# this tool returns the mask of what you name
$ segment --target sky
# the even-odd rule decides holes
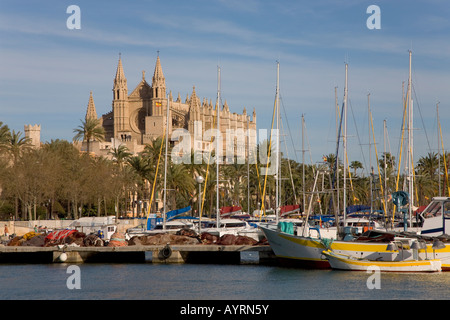
[[[112,110],[112,86],[120,52],[130,93],[138,84],[145,69],[149,83],[159,53],[168,91],[185,98],[195,86],[198,97],[214,101],[217,95],[217,66],[221,68],[221,98],[226,100],[232,112],[241,113],[245,107],[249,113],[256,109],[258,129],[270,129],[275,98],[277,60],[280,64],[280,110],[283,126],[282,150],[285,156],[300,162],[304,153],[306,163],[320,163],[323,155],[336,153],[336,89],[338,105],[342,107],[345,79],[345,64],[348,64],[347,148],[350,161],[358,160],[367,168],[386,150],[398,159],[403,115],[403,96],[408,81],[409,51],[412,51],[412,73],[414,108],[414,160],[431,152],[438,152],[437,103],[445,148],[450,145],[450,133],[445,124],[450,118],[450,6],[446,0],[413,1],[337,0],[307,1],[291,0],[269,1],[264,0],[116,1],[18,1],[0,0],[0,121],[16,131],[23,131],[26,124],[41,124],[41,142],[59,139],[71,140],[84,117],[91,90],[99,116]],[[80,8],[79,29],[70,29],[73,11],[66,11],[71,4]],[[369,95],[374,137],[369,136]],[[371,4],[379,7],[379,16],[373,11],[366,12]],[[304,138],[302,143],[302,115],[305,120]],[[377,21],[379,28],[368,28]]]

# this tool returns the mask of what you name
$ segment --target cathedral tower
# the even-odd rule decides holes
[[[151,93],[152,91],[151,104],[151,114],[146,117],[145,124],[145,136],[147,140],[152,140],[162,135],[166,123],[167,105],[166,87],[165,78],[162,69],[160,59],[158,55],[154,72],[152,80]],[[171,133],[172,124],[169,120],[169,127],[168,129]],[[172,115],[169,109],[169,117],[173,116]]]
[[[166,102],[166,87],[165,78],[162,69],[160,59],[158,54],[155,68],[154,73],[152,80],[152,116],[160,116],[165,115],[164,111]]]
[[[114,80],[113,93],[113,103],[114,125],[114,139],[126,140],[130,135],[129,118],[128,97],[127,80],[126,80],[122,64],[121,58],[119,55],[119,60],[117,68],[116,75]]]

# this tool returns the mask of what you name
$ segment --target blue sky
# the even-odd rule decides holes
[[[283,120],[289,157],[301,161],[301,115],[305,116],[306,125],[307,161],[318,162],[323,154],[335,153],[335,86],[340,106],[343,98],[345,61],[349,66],[348,148],[350,161],[359,160],[369,167],[368,148],[369,139],[367,96],[369,92],[378,154],[383,151],[383,119],[387,122],[389,143],[386,148],[397,158],[402,117],[402,83],[408,80],[408,49],[413,52],[414,120],[415,159],[437,149],[436,104],[439,100],[440,121],[443,126],[444,146],[450,145],[450,135],[445,124],[450,118],[450,7],[446,0],[416,1],[380,1],[346,0],[300,1],[296,0],[264,1],[248,0],[140,1],[1,1],[0,8],[0,120],[12,129],[23,131],[24,124],[42,124],[41,140],[73,139],[73,131],[84,117],[91,90],[99,115],[111,111],[113,81],[120,51],[130,93],[139,82],[144,69],[150,82],[159,50],[168,89],[184,98],[191,93],[194,84],[199,97],[215,100],[217,84],[217,66],[221,66],[222,98],[229,104],[231,111],[241,113],[244,107],[249,111],[256,109],[258,128],[270,129],[276,82],[276,61],[280,61],[280,86]],[[66,26],[67,6],[77,4],[81,11],[81,30],[69,30]],[[381,11],[381,30],[369,30],[365,21],[371,16],[365,12],[370,5],[378,5]]]

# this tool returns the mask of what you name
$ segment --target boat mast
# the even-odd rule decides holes
[[[408,119],[408,156],[409,154],[408,161],[408,178],[409,182],[408,186],[410,198],[409,205],[409,220],[412,216],[412,208],[414,201],[414,192],[413,188],[414,184],[413,167],[414,167],[413,156],[413,101],[411,96],[412,88],[411,67],[412,57],[412,53],[413,52],[409,51],[409,68],[408,91],[408,102],[409,106]]]
[[[277,73],[276,94],[276,166],[275,164],[276,172],[275,178],[276,184],[276,209],[275,207],[276,221],[276,222],[278,226],[279,215],[278,211],[279,209],[279,181],[280,175],[279,177],[280,171],[279,164],[280,160],[279,158],[280,154],[280,150],[279,127],[279,63],[277,60]]]
[[[335,87],[335,94],[336,114],[336,138],[337,144],[339,144],[339,140],[341,132],[340,133],[341,127],[342,119],[339,118],[339,107],[337,93],[337,87]],[[338,154],[336,151],[336,159],[337,163],[336,168],[336,174],[335,172],[336,178],[336,193],[337,197],[336,202],[337,214],[339,214],[340,210],[340,199],[339,192],[340,194],[339,181],[339,176],[340,178],[339,171],[338,158]]]
[[[247,146],[246,150],[247,156],[247,210],[249,215],[251,215],[252,214],[250,206],[250,165],[249,161],[250,155],[250,139],[249,120],[249,116],[247,116]]]
[[[219,136],[221,135],[220,126],[220,91],[221,84],[220,83],[220,67],[218,67],[218,76],[217,99],[217,119],[216,152],[216,222],[217,220],[216,227],[219,228],[220,226],[220,218],[219,197],[219,165],[221,152],[219,144]]]
[[[344,100],[344,125],[343,146],[344,162],[343,183],[344,183],[343,190],[343,200],[344,220],[344,224],[345,226],[346,218],[347,197],[346,194],[346,181],[347,167],[346,163],[347,157],[347,111],[348,89],[348,65],[346,62],[345,67],[345,77]]]
[[[166,205],[167,185],[167,163],[168,145],[169,125],[169,93],[167,96],[167,103],[166,110],[167,108],[166,115],[166,126],[165,147],[165,160],[164,181],[164,190],[163,209],[163,230],[167,229],[166,228],[166,212],[167,214]]]
[[[384,154],[384,194],[383,194],[385,206],[387,207],[387,171],[388,167],[387,163],[386,144],[386,133],[387,129],[386,124],[386,119],[384,119],[383,122],[383,134]],[[387,213],[387,208],[386,210],[386,215]]]
[[[439,102],[437,102],[436,106],[437,122],[437,126],[438,134],[437,132],[438,140],[438,167],[439,183],[439,187],[438,196],[441,196],[441,176],[440,171],[441,173],[440,155],[440,142],[441,144],[440,137],[440,130],[439,111]]]
[[[302,181],[303,197],[303,201],[302,206],[303,204],[303,208],[302,212],[305,212],[306,201],[305,188],[305,158],[304,139],[304,131],[305,123],[304,116],[302,113]]]
[[[369,171],[370,191],[370,215],[374,214],[373,213],[373,174],[371,148],[371,119],[370,98],[370,94],[369,92],[367,96],[368,102],[368,118],[369,138],[369,164],[370,168]]]

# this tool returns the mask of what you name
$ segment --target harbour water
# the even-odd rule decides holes
[[[8,264],[0,265],[0,300],[7,300],[192,300],[310,300],[446,300],[450,298],[450,272],[426,274],[413,274],[381,273],[377,282],[373,280],[375,275],[362,272],[351,272],[331,270],[310,270],[272,266],[248,265],[180,264],[100,264],[77,264],[77,272],[70,271],[70,264]],[[71,281],[76,274],[79,288],[69,288]]]

